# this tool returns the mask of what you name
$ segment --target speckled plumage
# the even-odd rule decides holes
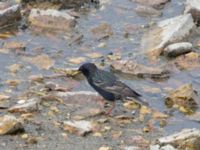
[[[118,78],[111,73],[103,70],[98,69],[93,63],[84,63],[79,69],[79,71],[81,71],[87,79],[90,85],[105,99],[109,101],[122,100],[131,100],[131,99],[142,105],[147,105],[149,104],[141,99],[141,95],[133,90],[125,84],[122,82],[118,80]]]

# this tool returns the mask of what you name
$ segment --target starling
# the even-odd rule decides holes
[[[81,65],[79,69],[87,79],[88,83],[106,100],[113,102],[113,106],[112,107],[108,112],[108,114],[110,113],[115,106],[114,103],[117,100],[133,100],[141,105],[145,105],[148,106],[148,103],[142,100],[141,95],[132,89],[122,82],[115,76],[111,73],[103,70],[98,69],[95,64],[91,63],[86,63],[82,65]]]

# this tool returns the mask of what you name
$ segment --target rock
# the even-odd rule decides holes
[[[5,3],[2,3],[1,1],[0,6],[0,27],[8,26],[13,24],[20,20],[21,18],[20,7],[21,6],[17,4],[12,6],[7,6],[9,7],[5,8],[2,9],[1,5],[4,5],[5,7]]]
[[[152,0],[154,1],[150,0],[132,0],[132,1],[145,5],[150,6],[156,8],[163,8],[166,3],[170,1],[171,0]]]
[[[69,132],[70,133],[77,134],[81,136],[84,136],[89,133],[92,132],[92,131],[94,127],[92,123],[88,121],[82,120],[80,121],[66,121],[62,122],[64,123],[64,130]]]
[[[141,25],[133,24],[127,24],[124,26],[124,30],[125,34],[124,35],[125,37],[129,35],[133,35],[139,33],[137,32],[141,31],[142,27]]]
[[[99,150],[114,150],[110,147],[107,146],[103,146],[98,149]]]
[[[10,99],[10,96],[4,95],[5,94],[0,94],[0,101],[6,100]]]
[[[38,109],[39,101],[37,99],[33,98],[34,99],[30,99],[21,104],[17,104],[9,108],[8,111],[14,113],[16,112],[25,113],[38,111]]]
[[[189,119],[197,122],[200,122],[200,112],[195,112],[194,114],[187,116]]]
[[[165,47],[169,44],[176,42],[180,42],[186,37],[190,34],[190,32],[195,26],[192,16],[189,14],[185,14],[187,15],[181,15],[173,18],[167,19],[158,23],[156,27],[154,27],[143,36],[141,45],[143,50],[147,51],[150,56],[155,58],[156,57],[160,55],[163,51]]]
[[[135,8],[135,11],[139,16],[146,17],[150,16],[155,17],[161,16],[162,14],[160,11],[148,6],[140,6],[142,5],[138,6]]]
[[[68,58],[68,61],[73,64],[78,64],[82,63],[86,61],[86,58],[84,57],[73,57],[75,58],[71,57],[73,58]]]
[[[190,70],[200,68],[200,54],[195,52],[190,52],[190,53],[183,55],[180,56],[175,59],[174,64],[181,70]]]
[[[78,68],[63,68],[65,69],[59,68],[53,68],[54,72],[60,73],[64,73],[66,76],[70,77],[74,77],[79,74],[81,73],[78,71]]]
[[[165,102],[168,107],[172,107],[173,106],[178,107],[179,110],[184,113],[189,113],[189,114],[194,112],[197,108],[199,103],[199,99],[197,94],[194,90],[191,84],[186,84],[171,92],[169,94],[166,98],[166,100]]]
[[[145,77],[158,78],[163,78],[168,77],[169,73],[168,71],[161,68],[151,67],[145,66],[141,64],[139,64],[133,61],[129,60],[118,60],[120,61],[115,61],[111,63],[111,66],[114,70],[133,75],[141,77]]]
[[[166,145],[164,146],[163,146],[159,149],[162,150],[178,150],[171,145]]]
[[[135,146],[128,146],[124,147],[124,150],[142,150],[142,148]]]
[[[29,78],[28,79],[32,81],[30,82],[43,82],[44,78],[44,76],[40,74],[38,75],[33,75],[29,76]]]
[[[37,9],[32,9],[30,14],[28,18],[28,19],[31,24],[31,25],[44,28],[53,29],[63,30],[70,31],[74,26],[75,28],[75,18],[69,15],[68,13],[52,9],[43,10]]]
[[[18,41],[14,41],[10,42],[6,42],[3,44],[3,48],[13,50],[25,50],[26,46],[26,44],[22,42]]]
[[[150,145],[150,150],[159,150],[160,146],[158,144],[156,145]]]
[[[54,62],[49,56],[45,54],[41,54],[41,55],[33,57],[25,57],[27,56],[22,57],[23,60],[33,64],[37,66],[38,68],[43,69],[47,69],[47,70],[51,68],[54,64]]]
[[[64,103],[67,103],[69,105],[73,105],[74,107],[77,106],[84,105],[85,108],[84,109],[88,108],[89,109],[93,108],[93,109],[97,107],[98,109],[99,107],[99,106],[97,102],[99,100],[103,98],[99,95],[99,94],[95,92],[85,91],[80,91],[78,92],[57,92],[53,93],[54,95],[55,96],[56,96],[64,100]],[[80,108],[79,109],[80,111]]]
[[[86,108],[82,108],[80,109],[75,112],[73,117],[71,117],[75,120],[80,120],[93,117],[103,115],[101,114],[105,114],[103,110],[99,108],[92,108],[84,107]]]
[[[23,4],[24,3],[31,3],[29,2],[33,3],[34,2],[39,5],[40,4],[41,6],[41,3],[45,3],[46,2],[54,4],[59,4],[61,8],[75,8],[75,9],[79,8],[85,4],[92,5],[90,4],[97,5],[99,4],[99,0],[31,0],[33,1],[25,0],[21,0]]]
[[[173,146],[176,146],[177,149],[191,149],[191,148],[195,150],[199,149],[200,145],[200,130],[198,129],[192,128],[194,129],[184,129],[178,133],[175,133],[166,137],[159,138],[157,141],[158,144],[159,142],[159,145],[167,145],[169,144]]]
[[[11,65],[7,67],[10,72],[15,74],[16,73],[24,66],[21,64],[14,64],[12,65]]]
[[[12,79],[14,80],[7,80],[4,82],[10,86],[14,87],[18,86],[21,82],[21,81],[17,79]]]
[[[1,116],[0,119],[0,135],[11,134],[16,133],[18,131],[24,130],[23,129],[22,123],[14,116],[12,115],[4,115],[6,116]]]
[[[167,144],[169,145],[161,146],[161,147],[158,145],[152,145],[150,146],[150,150],[177,150],[177,149],[173,147],[174,146]]]
[[[98,105],[98,101],[102,99],[102,98],[99,94],[95,92],[85,91],[80,91],[76,92],[57,92],[51,93],[55,96],[59,97],[59,98],[63,99],[64,103],[71,106],[72,104],[74,108],[78,106],[79,107],[77,111],[81,111],[80,107],[79,106],[85,106],[81,109],[85,109],[88,108],[88,110],[91,110],[91,108],[93,109],[101,107]]]
[[[100,53],[96,52],[94,52],[86,54],[86,56],[93,59],[102,57],[104,56]]]
[[[187,0],[185,4],[185,9],[184,13],[186,14],[187,13],[191,13],[193,18],[194,18],[195,22],[197,22],[199,25],[200,21],[200,1],[198,0]]]
[[[164,50],[164,52],[163,52],[165,56],[172,57],[176,57],[183,54],[190,52],[191,52],[193,47],[191,43],[187,42],[183,42],[181,43],[177,43],[168,45]]]
[[[97,26],[92,28],[91,31],[95,37],[99,40],[110,37],[113,33],[111,25],[110,25],[107,23],[103,23]]]

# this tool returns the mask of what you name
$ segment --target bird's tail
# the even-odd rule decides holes
[[[148,106],[149,106],[148,102],[146,102],[146,100],[140,96],[141,97],[138,96],[137,98],[131,97],[127,97],[128,100],[132,100],[141,105]]]

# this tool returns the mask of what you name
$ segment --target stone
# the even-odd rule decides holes
[[[93,126],[91,122],[83,120],[79,120],[81,121],[66,121],[62,122],[64,123],[64,130],[69,132],[70,133],[77,134],[81,136],[84,136],[89,133],[92,132],[93,128]]]
[[[157,10],[153,8],[152,7],[139,5],[139,7],[138,5],[135,9],[135,11],[139,16],[146,17],[150,16],[153,17],[157,17],[162,15],[161,11]]]
[[[177,43],[171,44],[166,47],[163,52],[164,55],[168,57],[176,57],[183,54],[191,52],[193,47],[191,43],[187,42],[180,42],[182,43]]]
[[[92,108],[99,107],[97,101],[102,99],[102,98],[99,94],[95,92],[85,91],[77,91],[75,92],[58,92],[52,93],[53,95],[58,97],[64,100],[64,104],[65,103],[68,105],[74,105],[74,107],[77,106],[83,105],[86,107],[83,109],[89,108],[87,109]],[[81,110],[79,107],[79,111]]]
[[[173,147],[174,146],[167,144],[169,145],[162,146],[156,145],[152,145],[150,146],[150,150],[177,150],[177,149]]]
[[[159,145],[168,145],[168,144],[172,145],[176,145],[176,148],[179,149],[189,149],[193,148],[195,150],[199,149],[200,143],[199,141],[200,137],[200,130],[195,128],[191,129],[182,129],[180,132],[176,133],[173,134],[165,137],[160,137],[162,138],[157,139],[157,143],[159,143]]]
[[[4,115],[6,116],[1,116],[0,119],[0,135],[11,134],[16,133],[18,131],[22,131],[23,129],[22,123],[14,116],[12,115]]]
[[[162,150],[178,150],[171,145],[166,145],[164,146],[163,146],[159,149]]]
[[[163,8],[166,3],[170,1],[171,0],[132,0],[132,1],[145,5],[150,6],[156,8]]]
[[[189,13],[193,15],[192,16],[196,23],[198,23],[199,26],[200,20],[200,1],[198,0],[187,0],[185,4],[185,8],[184,12],[185,14]]]
[[[75,18],[71,16],[66,12],[56,10],[52,9],[43,10],[37,9],[32,9],[28,18],[29,21],[32,26],[40,27],[49,29],[53,29],[69,31],[73,28],[75,27],[76,21],[75,23]]]
[[[7,67],[10,72],[13,73],[17,73],[22,67],[23,69],[23,65],[21,64],[15,64],[11,65]]]
[[[39,5],[40,4],[41,6],[41,3],[47,3],[47,2],[49,3],[56,4],[60,5],[61,8],[73,8],[77,9],[84,5],[85,4],[92,5],[90,4],[94,5],[94,6],[99,4],[99,0],[31,0],[33,1],[25,0],[21,0],[23,4],[24,3],[31,3],[29,2],[33,3],[34,2]]]
[[[178,107],[179,110],[184,113],[193,113],[197,108],[199,103],[199,99],[196,92],[193,88],[191,84],[186,84],[181,86],[175,90],[171,91],[167,97],[165,102],[168,107],[172,107],[173,106]]]
[[[92,28],[91,31],[95,37],[96,38],[99,40],[110,37],[113,33],[111,25],[108,25],[110,24],[103,22],[105,23],[102,23],[99,25]]]
[[[142,148],[135,146],[128,146],[124,147],[124,150],[142,150]]]
[[[196,112],[193,114],[188,116],[189,119],[197,122],[200,122],[200,112]]]
[[[21,103],[15,105],[9,108],[8,111],[14,113],[18,112],[23,113],[33,112],[38,111],[38,109],[39,101],[37,99],[33,98],[34,99],[30,99],[21,104]]]
[[[3,44],[3,48],[13,50],[25,50],[26,46],[26,44],[22,42],[18,41],[14,41],[10,42],[6,42]]]
[[[0,101],[6,100],[10,99],[10,96],[2,94],[0,94]]]
[[[20,7],[21,6],[17,4],[15,5],[9,6],[6,8],[2,8],[1,5],[4,5],[5,7],[5,3],[0,3],[0,27],[3,27],[11,25],[15,23],[21,19]]]
[[[187,15],[183,15],[177,16],[173,18],[167,19],[157,23],[157,25],[153,27],[146,33],[144,35],[141,42],[141,48],[147,52],[151,58],[154,58],[159,56],[163,51],[166,46],[172,43],[176,42],[180,42],[189,35],[191,31],[195,26],[191,14],[185,14]]]
[[[168,71],[161,68],[155,67],[150,67],[142,65],[130,60],[118,60],[120,61],[115,61],[111,63],[111,67],[116,71],[120,71],[120,72],[141,77],[145,77],[158,78],[164,78],[168,77],[169,73]]]
[[[34,65],[41,69],[45,69],[47,70],[51,68],[54,64],[55,63],[54,60],[52,60],[49,56],[45,54],[43,54],[33,57],[28,57],[26,56],[22,57],[22,60],[26,61],[33,64]]]
[[[195,69],[200,68],[200,54],[195,52],[190,52],[190,53],[176,57],[175,61],[174,59],[174,64],[181,70],[191,70]]]

